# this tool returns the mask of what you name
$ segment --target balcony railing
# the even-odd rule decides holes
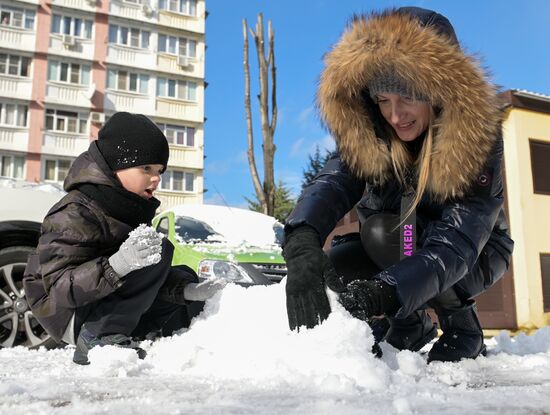
[[[107,59],[108,63],[112,63],[141,68],[142,69],[148,69],[155,70],[156,68],[154,56],[152,52],[145,50],[133,49],[122,45],[110,44],[108,48]]]
[[[170,165],[195,169],[204,169],[204,164],[203,151],[197,148],[186,147],[180,146],[170,145]]]
[[[159,116],[176,119],[183,121],[191,121],[199,123],[202,123],[204,119],[203,110],[202,106],[197,103],[193,102],[179,101],[171,99],[157,97],[156,104],[157,115]]]
[[[50,132],[48,131],[44,133],[43,142],[42,153],[49,154],[53,154],[63,156],[70,156],[74,157],[87,150],[90,142],[87,136],[73,134]]]
[[[24,29],[15,28],[4,26],[0,26],[0,48],[15,49],[22,51],[33,51],[35,47],[36,39],[35,32],[30,30]]]
[[[161,205],[160,209],[165,210],[181,204],[201,204],[203,201],[203,196],[202,192],[198,193],[169,192],[159,190],[155,193],[155,197],[161,201]]]
[[[32,80],[29,78],[22,78],[12,77],[0,75],[0,87],[1,95],[5,97],[14,98],[12,99],[30,100],[32,96]]]
[[[70,42],[68,37],[64,39],[62,35],[58,34],[50,34],[50,45],[49,50],[61,55],[82,58],[88,58],[94,56],[94,43],[93,39],[89,39],[77,37],[72,38]]]
[[[63,85],[55,83],[48,83],[46,87],[46,101],[49,103],[55,103],[88,108],[90,107],[89,91],[89,86],[71,85],[72,84]]]
[[[155,97],[129,93],[125,92],[108,90],[105,94],[104,107],[106,110],[117,111],[140,112],[140,113],[153,115],[155,112]]]
[[[161,53],[157,54],[157,65],[158,69],[164,71],[192,77],[204,78],[204,62],[202,58],[195,58],[179,57],[172,55]]]
[[[192,16],[189,16],[164,10],[158,10],[158,22],[162,25],[197,33],[205,33],[205,28],[204,19]]]
[[[3,150],[7,150],[21,152],[27,152],[28,148],[29,132],[27,128],[12,127],[0,126],[0,146]]]
[[[95,0],[52,0],[52,3],[56,6],[60,6],[77,9],[82,10],[89,10],[87,11],[95,10],[98,2]]]

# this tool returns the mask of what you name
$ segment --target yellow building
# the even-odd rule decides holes
[[[508,216],[512,237],[515,242],[512,265],[515,326],[526,329],[544,326],[550,324],[550,97],[521,90],[509,90],[502,94],[507,106],[503,125],[505,170]]]

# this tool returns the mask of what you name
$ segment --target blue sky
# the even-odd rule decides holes
[[[254,192],[246,156],[247,138],[244,105],[244,88],[242,18],[246,18],[250,27],[254,26],[259,12],[263,13],[265,26],[271,19],[275,33],[275,54],[277,70],[277,95],[279,115],[275,135],[275,176],[289,187],[296,197],[299,193],[303,170],[307,165],[308,155],[312,154],[317,144],[322,148],[333,148],[334,144],[327,131],[322,128],[314,107],[314,100],[318,77],[323,68],[322,57],[338,40],[353,13],[366,13],[391,7],[418,6],[435,10],[449,18],[463,47],[470,53],[476,55],[492,74],[493,81],[504,89],[522,89],[550,95],[550,1],[546,0],[425,0],[421,1],[357,0],[206,0],[209,16],[206,23],[206,80],[208,84],[205,100],[205,189],[204,202],[243,207],[247,206],[244,196],[253,198]],[[255,47],[252,42],[249,46],[251,73],[251,96],[254,104],[259,91],[257,78]],[[258,121],[254,126],[257,162],[261,164],[261,130]],[[253,119],[259,120],[258,106],[253,106]]]

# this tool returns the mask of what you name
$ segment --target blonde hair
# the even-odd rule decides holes
[[[418,177],[416,189],[414,189],[415,195],[413,202],[403,218],[407,218],[416,208],[420,202],[426,190],[430,169],[433,145],[433,122],[435,115],[433,109],[431,109],[430,118],[425,138],[422,145],[421,150],[417,158],[413,160],[413,157],[408,150],[405,143],[399,138],[391,126],[386,123],[387,129],[390,139],[390,145],[391,159],[394,172],[398,180],[404,188],[408,184],[408,179],[407,174],[411,167],[415,166]],[[398,226],[401,226],[402,220]]]

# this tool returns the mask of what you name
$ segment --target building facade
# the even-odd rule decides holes
[[[183,203],[203,203],[204,118],[205,0],[0,0],[0,176],[32,181],[63,182],[72,161],[86,149],[104,123],[114,112],[125,111],[146,114],[163,130],[170,144],[169,164],[157,194],[164,208]]]
[[[505,206],[512,238],[515,242],[511,265],[503,277],[487,291],[476,298],[481,322],[485,329],[517,329],[528,330],[550,325],[550,96],[519,90],[508,90],[500,95],[503,103],[504,115],[502,127],[504,146],[504,168]],[[353,208],[338,224],[325,243],[325,249],[329,248],[333,236],[359,231],[357,212]]]

